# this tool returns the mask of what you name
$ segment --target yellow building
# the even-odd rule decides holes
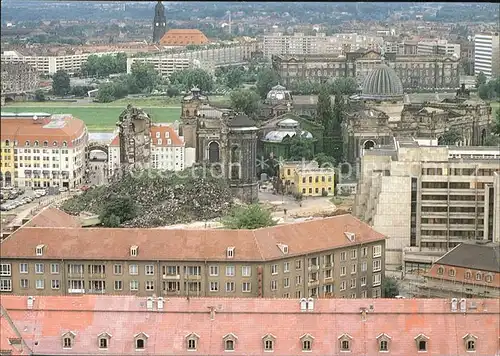
[[[296,192],[295,185],[295,174],[298,169],[311,168],[318,168],[318,163],[315,161],[287,161],[280,163],[279,170],[279,177],[284,187],[285,193],[292,193]]]
[[[295,170],[294,181],[295,192],[300,193],[304,196],[311,196],[334,195],[334,177],[335,173],[333,168],[322,168],[306,167],[304,168],[299,168]]]
[[[14,151],[13,146],[11,141],[2,139],[0,142],[0,170],[1,174],[0,179],[2,186],[13,186],[15,168],[14,167]]]

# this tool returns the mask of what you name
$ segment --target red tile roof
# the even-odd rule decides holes
[[[26,141],[30,141],[30,146],[34,146],[35,141],[39,141],[39,147],[43,149],[43,142],[48,140],[48,148],[54,147],[54,142],[57,142],[57,146],[61,146],[65,140],[70,148],[72,145],[71,141],[77,139],[83,134],[86,127],[85,123],[81,120],[70,116],[65,116],[60,125],[56,124],[57,121],[49,118],[40,118],[36,121],[31,117],[15,117],[9,118],[2,116],[0,123],[0,137],[2,141],[9,140],[12,142],[17,139],[19,146],[24,146]]]
[[[233,355],[264,355],[262,337],[269,334],[275,336],[274,355],[302,355],[301,337],[309,333],[313,338],[311,355],[340,355],[338,338],[346,334],[351,337],[351,355],[379,355],[377,337],[384,333],[390,338],[388,355],[405,356],[419,355],[414,337],[423,334],[429,337],[427,355],[440,356],[457,356],[468,355],[463,337],[469,334],[476,337],[476,355],[494,355],[498,353],[500,325],[500,302],[494,299],[482,300],[467,300],[467,312],[451,311],[450,299],[315,299],[313,311],[301,312],[299,301],[294,299],[200,298],[165,298],[164,309],[159,312],[155,302],[152,311],[148,311],[146,298],[127,296],[87,296],[78,297],[46,296],[36,296],[32,310],[27,310],[27,297],[11,296],[2,296],[1,303],[29,346],[33,349],[34,354],[85,354],[132,355],[136,353],[134,347],[134,335],[145,333],[148,337],[144,352],[148,355],[223,355],[224,351],[223,337],[231,333],[237,337]],[[71,350],[62,350],[62,335],[72,331],[76,336]],[[196,352],[186,351],[186,336],[193,333],[199,336]],[[108,351],[98,351],[98,335],[103,333],[111,335]],[[5,338],[3,322],[0,337]],[[216,311],[211,318],[211,306]],[[470,309],[473,302],[477,308]],[[361,312],[365,308],[365,318]]]
[[[158,146],[164,147],[168,147],[183,146],[184,142],[172,126],[162,125],[153,125],[150,130],[152,142],[152,145],[158,147]],[[109,146],[116,147],[120,146],[120,142],[119,135],[116,135],[111,142]],[[162,140],[162,142],[159,146],[158,142],[157,132]],[[168,139],[171,139],[170,144],[168,144]],[[168,137],[165,136],[168,131]]]
[[[10,323],[8,319],[8,315],[4,315],[3,310],[0,316],[0,354],[2,354],[2,351],[11,351],[11,355],[30,355],[29,350],[23,345],[12,345],[11,342],[15,339],[19,339],[19,337],[15,330],[15,326],[13,327]]]
[[[118,228],[113,229],[93,228],[66,228],[22,227],[3,241],[0,256],[4,258],[34,258],[36,246],[42,244],[47,247],[43,257],[35,258],[58,259],[97,259],[122,260],[130,258],[130,247],[136,245],[139,249],[137,260],[225,260],[227,247],[235,247],[234,261],[257,261],[278,259],[284,256],[278,246],[279,243],[288,245],[288,252],[290,256],[329,250],[341,247],[385,240],[385,236],[373,230],[369,225],[348,214],[328,218],[253,230],[235,230],[215,229],[193,230]],[[348,239],[345,232],[355,233],[354,242]]]
[[[77,218],[66,213],[56,208],[51,207],[47,207],[44,209],[34,217],[30,221],[23,226],[26,227],[69,227],[76,228],[81,227],[81,224]]]
[[[207,37],[200,30],[196,29],[172,29],[167,31],[164,36],[160,40],[160,44],[166,46],[184,46],[192,44],[193,45],[198,45],[207,44],[209,41]]]

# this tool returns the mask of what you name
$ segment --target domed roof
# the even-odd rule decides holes
[[[298,121],[294,120],[290,118],[286,119],[285,119],[279,122],[278,122],[277,126],[285,128],[286,127],[290,127],[294,128],[299,126],[299,125]]]
[[[282,142],[285,137],[293,137],[298,133],[300,134],[302,138],[309,139],[313,139],[313,135],[309,132],[303,130],[298,132],[298,131],[290,129],[286,130],[281,129],[283,130],[278,130],[272,131],[267,133],[264,138],[263,141],[280,143],[281,142]]]
[[[364,80],[362,88],[362,96],[367,99],[389,100],[396,99],[402,99],[403,95],[403,87],[401,81],[394,70],[385,64],[382,64],[370,72]]]
[[[276,85],[268,92],[267,97],[267,101],[275,102],[278,101],[283,101],[292,100],[291,95],[289,91],[284,87],[280,85]]]

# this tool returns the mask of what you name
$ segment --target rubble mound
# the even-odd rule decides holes
[[[65,201],[60,208],[70,214],[79,214],[83,212],[88,212],[101,215],[107,201],[112,197],[130,197],[136,206],[137,214],[133,219],[122,222],[121,227],[132,227],[149,228],[196,221],[204,221],[223,216],[232,204],[232,195],[225,179],[213,177],[209,174],[203,174],[202,169],[188,169],[182,172],[169,172],[150,170],[128,173],[115,182],[108,185],[89,189],[82,194]]]

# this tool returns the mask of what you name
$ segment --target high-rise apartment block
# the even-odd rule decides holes
[[[493,34],[476,34],[474,38],[474,61],[475,75],[477,76],[481,72],[485,74],[487,78],[494,78],[499,76],[500,72],[500,38],[498,33]]]

